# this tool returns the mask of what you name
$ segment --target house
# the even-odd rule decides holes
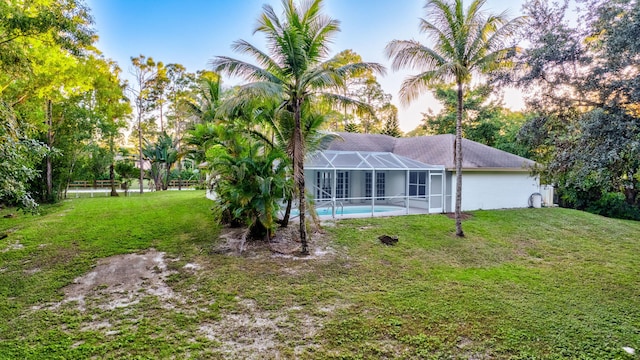
[[[384,206],[395,206],[409,213],[411,209],[420,209],[426,212],[452,212],[455,208],[455,192],[456,184],[454,154],[455,136],[451,134],[405,138],[396,138],[379,134],[337,133],[341,137],[330,143],[327,150],[316,152],[305,162],[305,174],[308,192],[314,196],[317,205],[330,204],[335,211],[336,206],[369,205],[373,208]],[[540,191],[539,179],[530,172],[536,162],[463,138],[463,176],[462,209],[466,211],[473,210],[528,207],[531,195]]]

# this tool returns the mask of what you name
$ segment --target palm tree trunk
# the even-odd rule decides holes
[[[286,228],[288,225],[292,208],[293,199],[288,199],[287,202],[287,204],[283,218],[280,222],[280,224],[282,228]]]
[[[461,206],[462,198],[461,194],[462,188],[462,162],[463,158],[462,149],[462,125],[463,103],[463,84],[459,81],[457,84],[457,113],[456,130],[455,153],[456,179],[456,196],[455,211],[456,233],[457,237],[464,237],[464,233],[462,229],[462,221]]]
[[[301,99],[294,99],[293,102],[295,124],[293,138],[293,150],[294,176],[295,181],[298,186],[299,206],[299,233],[302,249],[301,247],[301,252],[304,256],[309,254],[307,241],[306,224],[306,208],[305,189],[304,166],[304,145],[301,126]]]

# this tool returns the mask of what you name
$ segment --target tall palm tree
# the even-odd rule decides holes
[[[358,103],[340,95],[338,91],[343,87],[345,77],[358,71],[368,69],[382,73],[384,69],[381,65],[372,63],[354,63],[338,66],[335,60],[328,57],[330,41],[339,30],[339,22],[322,14],[322,0],[303,1],[299,6],[292,0],[282,0],[283,12],[281,19],[270,5],[265,5],[254,32],[260,32],[266,36],[269,51],[266,53],[244,40],[235,41],[232,46],[235,51],[253,56],[259,65],[256,65],[232,58],[220,56],[213,59],[211,63],[215,71],[245,78],[249,83],[240,87],[238,97],[247,99],[254,97],[279,99],[279,107],[292,115],[294,122],[294,129],[287,149],[293,165],[293,174],[299,200],[300,226],[299,233],[303,254],[308,254],[308,248],[305,221],[305,187],[304,170],[305,144],[302,126],[303,112],[310,111],[312,101],[321,98],[358,105]]]
[[[515,33],[523,18],[508,20],[506,12],[496,15],[484,13],[481,9],[487,0],[475,0],[465,9],[462,0],[427,0],[424,6],[427,14],[427,19],[420,19],[420,31],[433,40],[433,47],[428,47],[415,40],[393,40],[385,48],[387,56],[392,59],[392,69],[397,70],[403,68],[417,69],[421,73],[407,77],[403,82],[400,91],[401,102],[408,104],[428,90],[432,84],[454,82],[457,87],[457,111],[455,152],[456,174],[456,202],[455,206],[456,236],[464,236],[461,223],[462,159],[462,126],[464,86],[470,83],[474,74],[485,74],[511,66],[510,57],[516,50],[516,46],[508,46],[507,42]]]

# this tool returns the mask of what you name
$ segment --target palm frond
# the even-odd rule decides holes
[[[322,99],[332,105],[336,109],[345,109],[352,110],[356,112],[360,115],[367,113],[368,114],[375,114],[375,112],[371,105],[367,103],[342,95],[330,92],[324,92],[316,94],[317,97]]]
[[[241,77],[247,80],[254,81],[263,81],[280,82],[280,79],[264,69],[252,64],[233,58],[223,56],[219,56],[210,61],[210,66],[217,72],[225,73],[230,76],[234,76]]]
[[[218,117],[233,117],[245,109],[253,108],[256,102],[263,101],[263,99],[283,99],[282,86],[271,82],[255,82],[243,85],[236,88],[235,96],[231,97],[222,103],[217,112]]]
[[[454,80],[453,70],[454,64],[449,63],[432,70],[426,71],[416,75],[408,76],[402,83],[399,95],[399,99],[403,105],[408,105],[416,99],[422,94],[429,90],[432,85],[439,82],[449,82]]]
[[[258,32],[262,32],[268,37],[278,37],[281,33],[282,25],[277,15],[272,6],[265,4],[263,7],[263,13],[258,20],[258,22],[254,30],[254,34]]]
[[[333,43],[333,38],[340,30],[340,21],[325,16],[321,16],[315,22],[311,24],[308,49],[307,48],[309,56],[314,59],[323,58],[327,56],[329,52],[329,44]]]
[[[232,49],[236,52],[240,53],[247,54],[255,58],[258,63],[262,68],[267,69],[271,72],[274,72],[278,74],[282,74],[282,70],[279,64],[267,54],[260,50],[250,43],[244,40],[236,40],[232,45]]]
[[[434,50],[423,45],[417,41],[413,40],[393,40],[385,47],[386,56],[392,58],[392,69],[396,71],[403,68],[408,68],[416,70],[420,70],[438,67],[448,62],[441,54],[440,54]]]
[[[360,62],[356,63],[352,63],[341,66],[335,69],[335,71],[339,76],[343,77],[347,77],[354,76],[365,71],[369,70],[382,76],[386,75],[386,68],[382,64],[370,62]]]

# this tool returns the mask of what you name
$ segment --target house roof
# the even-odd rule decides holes
[[[316,152],[310,155],[305,162],[305,169],[318,170],[334,169],[339,170],[430,170],[434,169],[439,170],[444,170],[442,165],[436,166],[427,164],[402,156],[388,152],[347,151],[325,150]]]
[[[449,134],[403,138],[397,138],[380,134],[343,133],[337,133],[343,139],[339,138],[330,143],[328,150],[349,151],[389,152],[428,164],[442,165],[447,169],[455,169],[454,154],[455,135]],[[463,160],[462,168],[466,170],[526,171],[535,165],[534,161],[463,138],[462,143]]]

